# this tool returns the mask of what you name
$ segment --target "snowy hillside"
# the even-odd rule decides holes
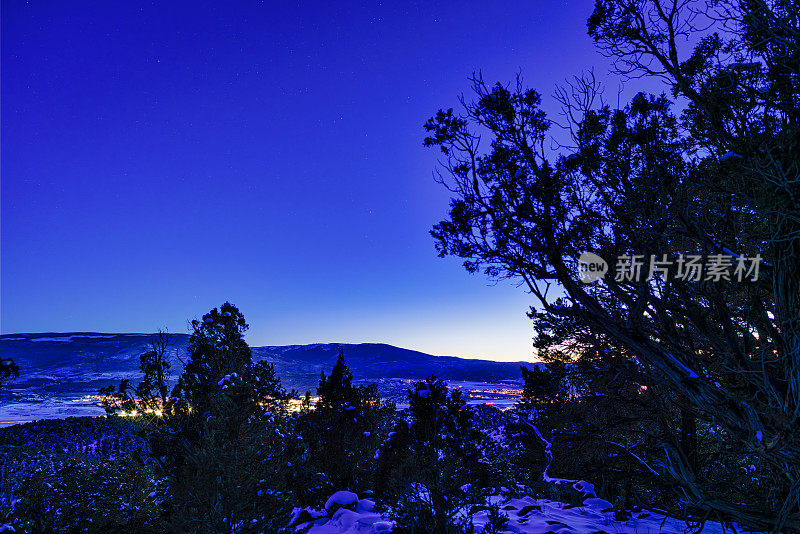
[[[139,379],[139,356],[149,343],[153,334],[121,333],[71,332],[67,333],[42,333],[8,334],[0,336],[0,354],[14,359],[20,365],[20,377],[0,393],[0,425],[39,419],[103,414],[97,404],[97,393],[100,388],[127,378],[134,383]],[[357,380],[378,382],[380,393],[388,397],[400,397],[409,380],[420,379],[432,373],[445,379],[461,381],[472,389],[497,390],[490,384],[517,383],[520,378],[519,364],[433,355],[383,344],[313,344],[301,345],[252,347],[254,359],[271,361],[286,388],[295,388],[301,392],[315,389],[321,372],[330,370],[341,346]],[[171,352],[173,380],[180,374],[189,339],[187,334],[174,334]],[[480,398],[492,400],[493,396],[488,394]]]
[[[657,513],[645,510],[632,511],[627,518],[616,518],[610,503],[587,492],[582,506],[574,506],[546,499],[539,499],[528,496],[513,497],[505,492],[487,497],[487,505],[497,505],[505,526],[495,532],[502,533],[549,534],[686,534],[693,526],[685,522]],[[386,515],[374,511],[375,503],[369,499],[359,499],[355,493],[340,491],[330,497],[323,509],[295,509],[291,524],[297,532],[304,532],[308,534],[379,534],[392,531],[393,523]],[[473,525],[476,533],[491,532],[489,506],[474,507],[461,515],[464,523]],[[740,529],[723,528],[720,523],[708,522],[702,532],[708,534],[719,534],[744,531]]]

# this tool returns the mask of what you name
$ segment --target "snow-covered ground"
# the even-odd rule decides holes
[[[621,534],[684,534],[692,531],[692,526],[683,521],[645,510],[632,513],[627,520],[616,520],[610,502],[588,495],[581,506],[572,506],[559,502],[527,496],[516,498],[498,495],[488,497],[488,502],[499,505],[502,513],[509,519],[503,533],[546,534]],[[292,524],[297,532],[306,532],[310,534],[383,534],[392,530],[393,524],[388,517],[374,511],[375,503],[368,499],[359,499],[356,494],[349,492],[337,492],[328,501],[323,510],[295,509]],[[487,511],[479,511],[470,516],[476,533],[483,532],[488,520]],[[707,522],[702,532],[706,534],[719,534],[745,531],[725,528],[719,523]]]

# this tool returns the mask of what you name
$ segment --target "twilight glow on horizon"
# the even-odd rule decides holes
[[[544,96],[544,108],[557,119],[558,107],[550,95],[565,76],[593,66],[604,75],[608,65],[593,47],[584,27],[593,2],[471,3],[301,3],[243,2],[50,3],[9,0],[2,4],[2,257],[1,333],[85,331],[118,332],[187,331],[187,321],[228,300],[239,306],[250,324],[247,340],[251,345],[382,342],[435,354],[507,360],[531,360],[533,327],[525,312],[535,301],[513,282],[492,283],[482,275],[468,275],[457,258],[438,259],[429,229],[447,214],[449,194],[432,176],[439,154],[423,147],[424,122],[440,108],[456,107],[472,73],[480,70],[487,81],[511,82],[517,72]]]

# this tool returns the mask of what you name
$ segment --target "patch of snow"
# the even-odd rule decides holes
[[[596,497],[596,494],[594,485],[584,480],[581,480],[573,484],[573,488],[577,491],[582,493],[587,496]]]
[[[376,506],[375,502],[369,499],[359,499],[356,510],[359,513],[363,513],[372,512]]]
[[[344,507],[358,504],[359,499],[357,494],[349,491],[338,491],[329,497],[325,504],[325,509],[328,510],[337,506],[340,507]]]
[[[570,506],[560,502],[526,496],[511,498],[499,494],[488,497],[487,503],[500,506],[503,512],[508,518],[508,523],[501,533],[544,534],[549,532],[570,533],[583,533],[604,532],[608,534],[684,534],[692,529],[683,521],[646,510],[640,510],[631,514],[627,520],[617,520],[610,502],[594,497],[585,499],[582,506]],[[312,509],[295,509],[290,523],[296,530],[313,534],[381,534],[391,532],[395,524],[382,514],[374,513],[374,502],[364,499],[359,501],[355,510],[342,507],[335,511],[323,512]],[[484,532],[489,520],[487,510],[482,510],[470,515],[465,509],[460,516],[467,522],[474,525],[476,533]],[[718,523],[709,521],[705,525],[703,534],[716,534],[745,532],[738,528],[724,528]],[[587,482],[581,481],[575,484],[587,491],[594,488]],[[355,494],[348,492],[338,492],[332,497],[346,493],[350,501]]]

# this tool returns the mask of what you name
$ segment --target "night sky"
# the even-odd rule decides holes
[[[438,259],[428,230],[447,214],[448,193],[431,178],[438,155],[422,146],[425,122],[438,108],[455,106],[473,71],[480,70],[488,81],[511,81],[518,71],[545,96],[545,108],[555,112],[554,85],[590,66],[604,76],[608,64],[595,50],[584,28],[593,2],[357,3],[323,2],[59,2],[2,0],[2,333],[78,331],[126,332],[187,331],[187,321],[228,300],[240,307],[251,326],[247,339],[253,345],[325,342],[384,342],[437,354],[516,360],[531,359],[532,326],[524,314],[534,299],[508,281],[494,286],[482,275],[468,275],[457,258]]]

